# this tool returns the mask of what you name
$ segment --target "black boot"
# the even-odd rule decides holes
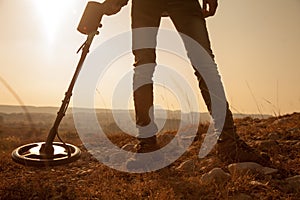
[[[137,153],[147,153],[155,151],[159,149],[159,144],[158,146],[156,136],[151,136],[153,137],[145,138],[138,138],[139,142],[135,147]]]
[[[269,157],[266,154],[260,153],[251,147],[247,144],[241,139],[238,136],[235,132],[222,132],[222,133],[217,143],[216,147],[217,155],[221,161],[222,161],[228,164],[242,162],[254,162],[266,167],[272,167],[272,164]]]
[[[138,171],[144,171],[144,172],[148,171],[152,171],[157,169],[157,166],[160,166],[160,163],[164,161],[163,157],[159,154],[147,155],[144,153],[150,153],[160,149],[159,145],[157,143],[156,136],[151,136],[153,137],[145,138],[140,138],[138,143],[135,148],[136,148],[136,152],[137,154],[131,159],[127,161],[126,166],[127,170]]]
[[[271,167],[272,165],[269,156],[260,152],[259,152],[251,147],[244,141],[239,137],[236,131],[236,129],[234,125],[233,117],[231,112],[227,104],[227,111],[225,119],[225,121],[222,132],[218,140],[216,148],[218,157],[224,162],[230,164],[230,163],[245,162],[255,162],[262,165],[267,167]]]

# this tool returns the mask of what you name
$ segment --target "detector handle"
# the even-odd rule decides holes
[[[77,29],[80,33],[84,34],[89,35],[92,33],[96,32],[98,28],[102,26],[101,24],[101,20],[105,12],[104,4],[102,3],[97,2],[93,1],[89,1],[83,13],[82,17],[78,26]]]

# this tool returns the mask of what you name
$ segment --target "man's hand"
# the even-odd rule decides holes
[[[203,0],[203,6],[202,10],[203,16],[204,18],[208,17],[213,16],[215,15],[218,4],[218,0]]]
[[[103,4],[105,7],[105,14],[107,15],[111,15],[115,14],[119,12],[123,6],[127,4],[128,0],[106,0]]]

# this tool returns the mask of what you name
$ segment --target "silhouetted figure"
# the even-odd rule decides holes
[[[203,7],[199,4],[198,0],[132,0],[132,29],[146,27],[159,27],[162,16],[169,16],[176,28],[178,32],[182,33],[192,38],[200,44],[208,53],[213,58],[214,58],[209,39],[205,18],[214,15],[218,5],[217,0],[203,0]],[[137,126],[141,128],[146,127],[153,133],[146,133],[153,136],[147,137],[140,135],[139,140],[139,147],[136,151],[141,153],[152,151],[158,149],[155,132],[158,130],[153,120],[153,85],[152,78],[156,63],[156,56],[154,48],[146,48],[144,49],[132,50],[135,58],[134,69],[134,79],[133,83],[134,93],[134,102]],[[215,122],[215,127],[223,127],[216,146],[218,155],[221,160],[228,163],[236,162],[251,161],[259,163],[263,165],[269,165],[269,160],[256,152],[240,139],[236,132],[233,120],[232,114],[227,103],[226,110],[226,114],[224,126],[217,120],[218,116],[212,113],[210,94],[206,83],[199,72],[195,69],[195,74],[199,82],[199,87],[207,107]],[[123,6],[127,4],[128,0],[106,0],[107,10],[108,15],[117,13]],[[137,37],[133,35],[133,43],[139,43],[140,38],[149,40],[151,42],[156,42],[157,33],[145,34]],[[213,73],[211,78],[215,85],[223,90],[221,79],[217,69],[211,69]],[[142,81],[149,83],[137,88],[136,84]],[[188,55],[194,49],[189,49],[189,45],[185,44]],[[195,66],[192,59],[191,63]],[[142,130],[140,134],[144,134]]]

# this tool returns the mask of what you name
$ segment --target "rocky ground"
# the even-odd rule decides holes
[[[132,199],[250,199],[299,199],[300,195],[300,172],[300,113],[265,119],[245,118],[235,120],[238,133],[249,145],[267,153],[274,164],[273,169],[253,163],[237,163],[228,165],[220,161],[213,152],[204,158],[200,159],[198,154],[207,125],[200,124],[198,135],[189,150],[175,162],[167,167],[154,172],[135,174],[117,171],[106,166],[99,162],[88,153],[77,136],[74,129],[62,131],[61,136],[68,142],[79,146],[82,151],[82,156],[78,161],[65,165],[53,167],[27,167],[14,163],[10,156],[12,150],[20,145],[30,142],[43,141],[47,133],[48,127],[33,130],[27,123],[9,123],[1,122],[0,127],[0,150],[1,154],[0,163],[0,199]],[[127,143],[133,143],[132,138],[124,136],[124,134],[114,134],[110,139],[121,147]],[[163,134],[159,140],[165,140]],[[284,175],[280,174],[281,170],[285,171]],[[173,131],[165,134],[172,135]]]

